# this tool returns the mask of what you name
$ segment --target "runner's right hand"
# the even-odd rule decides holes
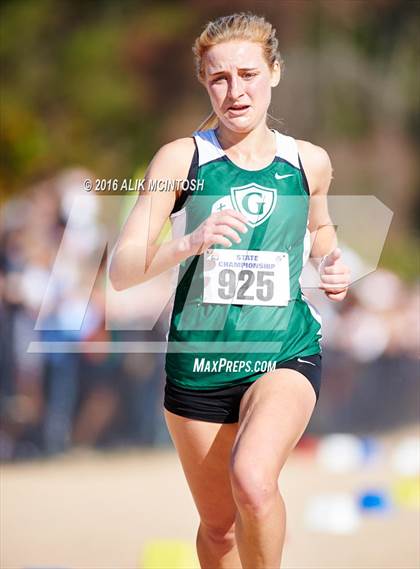
[[[232,247],[232,242],[227,237],[238,243],[242,242],[235,228],[245,234],[248,230],[246,224],[248,219],[239,212],[233,209],[227,209],[223,211],[213,213],[196,229],[191,233],[186,236],[188,249],[192,255],[199,255],[214,244],[219,244],[228,247]]]

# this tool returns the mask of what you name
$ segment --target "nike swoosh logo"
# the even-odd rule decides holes
[[[275,178],[278,180],[286,178],[293,176],[294,176],[294,174],[282,175],[277,174],[279,173],[275,173]]]
[[[305,360],[303,360],[299,358],[297,358],[297,361],[303,363],[307,363],[311,365],[316,366],[316,364],[312,362]]]

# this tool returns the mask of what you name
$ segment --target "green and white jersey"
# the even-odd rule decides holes
[[[192,256],[179,265],[174,303],[169,325],[165,369],[169,381],[190,389],[215,389],[253,381],[274,367],[275,363],[298,357],[321,353],[321,316],[301,291],[300,273],[310,254],[310,236],[308,227],[309,189],[299,156],[296,139],[274,130],[277,142],[276,156],[270,165],[260,170],[246,170],[233,163],[220,146],[214,129],[194,132],[195,150],[189,173],[190,190],[182,192],[171,215],[174,237],[191,233],[214,212],[230,208],[238,210],[247,217],[248,233],[238,232],[241,242],[228,247],[216,244],[200,255]]]

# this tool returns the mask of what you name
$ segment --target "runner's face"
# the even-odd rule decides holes
[[[278,84],[280,77],[280,70],[277,62],[273,71],[270,70],[264,58],[261,45],[247,41],[230,41],[213,46],[206,53],[204,63],[206,74],[205,83],[213,108],[219,119],[226,127],[237,132],[246,132],[255,127],[261,120],[265,120],[267,111],[271,100],[271,88]]]

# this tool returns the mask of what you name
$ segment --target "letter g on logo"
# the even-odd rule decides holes
[[[264,199],[261,201],[257,201],[253,200],[253,209],[250,208],[250,206],[249,201],[252,196],[258,196],[259,198],[263,198],[263,195],[259,192],[250,192],[243,198],[242,205],[245,210],[249,213],[251,214],[258,215],[262,214],[264,209]],[[256,207],[256,212],[255,209],[255,205]]]

